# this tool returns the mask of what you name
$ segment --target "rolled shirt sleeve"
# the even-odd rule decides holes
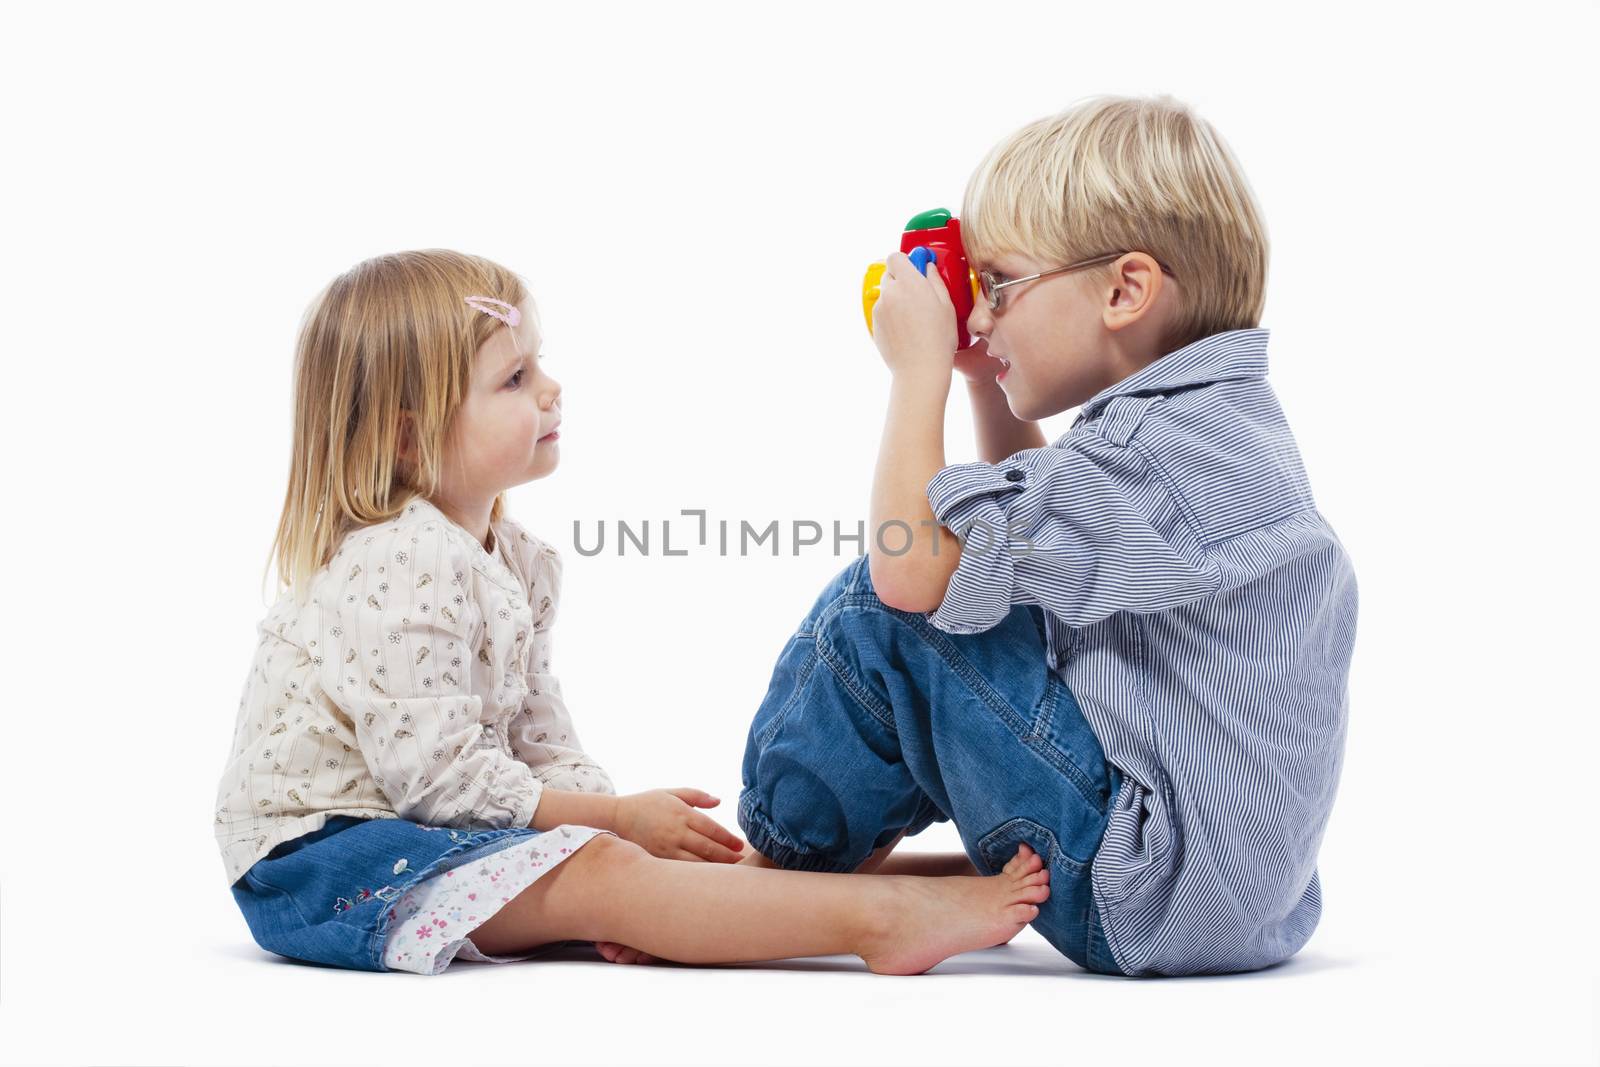
[[[526,675],[528,687],[522,707],[511,723],[509,737],[514,752],[538,777],[546,787],[567,791],[615,794],[614,785],[604,769],[583,750],[562,695],[559,678],[551,670],[552,629],[557,616],[563,576],[563,560],[553,547],[539,541],[532,562],[531,597],[534,613],[533,636],[530,648],[530,667]]]
[[[1022,450],[998,465],[978,462],[948,465],[932,477],[926,491],[935,518],[962,541],[961,557],[940,605],[928,618],[933,625],[950,633],[976,633],[998,624],[1015,604],[1036,603],[1071,625],[1087,625],[1120,611],[1159,612],[1217,591],[1221,572],[1202,550],[1161,481],[1136,451],[1095,438],[1064,445]]]
[[[472,636],[478,625],[471,598],[453,607],[449,593],[456,582],[471,580],[471,560],[438,524],[409,524],[379,529],[357,540],[337,609],[341,647],[326,688],[353,722],[358,743],[378,786],[397,815],[415,822],[434,826],[507,828],[530,825],[543,787],[539,778],[510,752],[481,720],[483,699],[469,690],[470,671],[451,665],[452,658],[470,664]]]

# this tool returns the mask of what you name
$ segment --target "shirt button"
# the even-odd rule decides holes
[[[1025,476],[1024,472],[1019,469],[1008,469],[1005,474],[1006,481],[1017,482],[1023,480]]]

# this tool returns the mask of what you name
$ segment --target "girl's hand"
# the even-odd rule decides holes
[[[956,349],[956,324],[953,304],[935,264],[930,262],[927,275],[920,274],[905,253],[895,252],[886,259],[886,270],[880,282],[880,295],[873,307],[873,338],[892,374],[944,378],[947,385]]]
[[[694,809],[716,807],[721,801],[700,790],[684,788],[669,790],[654,790],[618,798],[614,830],[618,835],[643,847],[653,855],[668,859],[738,863],[743,845],[738,838],[710,818]]]

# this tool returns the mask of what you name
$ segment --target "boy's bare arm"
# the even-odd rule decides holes
[[[954,308],[939,273],[924,274],[903,252],[887,256],[880,296],[873,309],[874,341],[891,373],[890,400],[875,470],[870,509],[869,571],[877,596],[889,606],[906,611],[932,611],[940,607],[960,558],[960,540],[935,519],[926,495],[927,484],[945,465],[943,426],[954,366],[958,365]]]
[[[875,590],[886,604],[907,611],[933,611],[940,605],[960,558],[960,540],[936,521],[926,498],[926,484],[945,464],[943,421],[948,392],[948,375],[941,384],[935,376],[903,374],[894,378],[874,482],[871,521],[874,541],[870,549],[869,567]],[[987,358],[973,348],[957,355],[957,364],[967,382],[981,459],[996,464],[1024,449],[1043,447],[1046,441],[1038,423],[1017,419],[992,374],[973,376],[962,363],[963,357]],[[908,550],[899,552],[910,528]]]
[[[960,557],[960,541],[935,519],[926,496],[926,484],[944,465],[943,422],[950,381],[948,366],[941,374],[898,375],[892,380],[889,405],[875,471],[870,509],[869,571],[876,594],[887,605],[905,611],[933,611],[940,605]]]

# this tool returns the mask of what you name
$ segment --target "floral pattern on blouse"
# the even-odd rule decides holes
[[[259,626],[256,653],[239,704],[229,760],[218,784],[214,828],[230,885],[277,844],[320,828],[329,815],[399,816],[421,824],[479,829],[529,825],[543,788],[614,793],[607,773],[583,751],[551,666],[551,632],[559,606],[563,562],[557,551],[506,516],[493,525],[493,553],[424,498],[417,497],[391,522],[353,530],[312,581],[304,605],[286,590]]]

